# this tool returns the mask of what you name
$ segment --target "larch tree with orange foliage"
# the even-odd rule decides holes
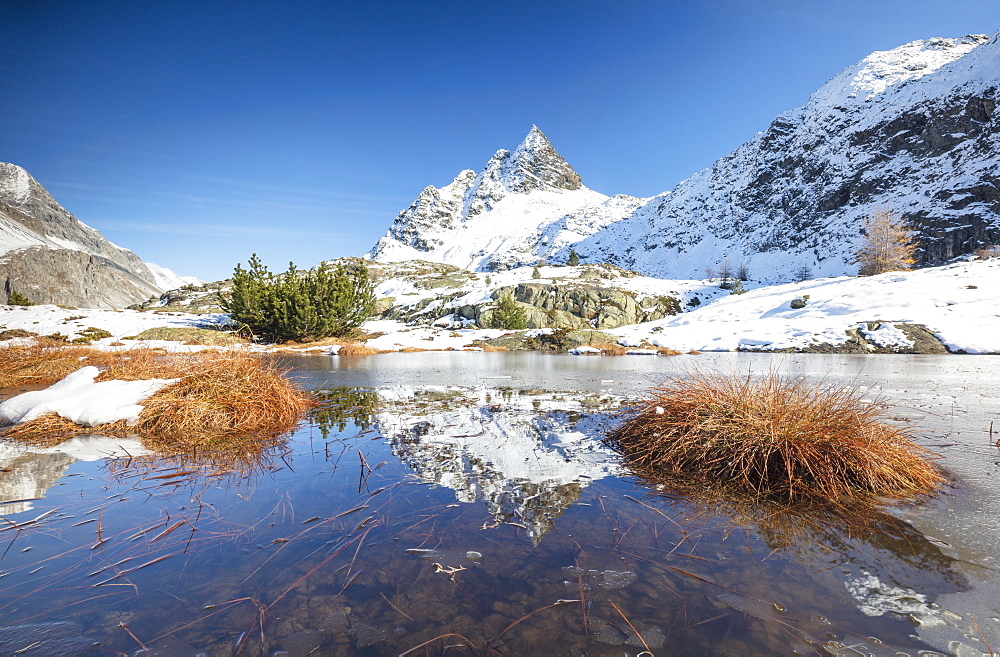
[[[869,276],[892,271],[908,270],[916,263],[915,254],[919,246],[914,232],[908,223],[894,211],[890,209],[875,210],[868,218],[864,226],[865,242],[855,253],[855,262],[859,268],[857,273],[861,276]]]

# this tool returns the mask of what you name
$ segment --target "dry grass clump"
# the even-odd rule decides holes
[[[116,359],[113,353],[85,347],[58,347],[42,344],[35,344],[28,346],[13,346],[0,348],[0,388],[13,387],[23,385],[46,385],[54,383],[74,371],[85,365],[107,366]]]
[[[337,353],[338,356],[354,356],[373,355],[383,353],[382,351],[368,347],[363,344],[345,344],[340,347]]]
[[[679,474],[709,481],[723,481],[756,495],[796,500],[821,500],[836,503],[848,497],[875,496],[906,499],[930,492],[945,480],[941,471],[931,460],[936,456],[912,442],[909,430],[887,424],[885,404],[865,402],[857,389],[846,389],[773,374],[758,378],[695,372],[655,386],[638,406],[622,413],[622,425],[608,435],[608,444],[622,453],[637,471]]]
[[[79,426],[54,414],[49,414],[16,426],[5,433],[3,437],[38,444],[55,444],[75,435],[90,433],[119,436],[137,434],[148,448],[171,452],[238,447],[242,445],[254,450],[268,436],[291,430],[312,404],[310,396],[295,385],[266,357],[243,351],[162,354],[150,349],[108,354],[113,360],[106,364],[98,380],[140,380],[156,378],[180,378],[179,382],[165,387],[141,403],[144,408],[137,423],[130,426],[124,421],[90,427]],[[76,369],[84,365],[97,363],[89,359],[76,362]]]

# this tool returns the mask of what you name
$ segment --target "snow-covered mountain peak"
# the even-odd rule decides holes
[[[537,126],[533,125],[525,138],[514,152],[511,158],[510,190],[517,192],[529,191],[533,189],[550,188],[572,191],[582,188],[581,178],[555,149],[547,138]]]
[[[933,38],[914,41],[890,50],[873,52],[859,62],[846,68],[821,87],[811,97],[805,109],[813,111],[869,101],[890,90],[928,75],[968,54],[975,48],[990,40],[987,35],[978,34],[954,38]]]
[[[649,275],[673,278],[697,278],[722,266],[744,265],[757,280],[788,281],[796,271],[820,275],[855,274],[854,254],[862,238],[861,227],[874,208],[890,207],[918,233],[920,264],[938,264],[1000,242],[1000,109],[1000,32],[994,34],[920,40],[870,55],[839,73],[815,92],[804,106],[785,112],[739,148],[665,193],[649,199],[612,199],[587,188],[536,126],[514,151],[499,150],[457,201],[455,197],[419,201],[404,212],[371,254],[382,262],[417,258],[486,271],[547,262],[564,263],[572,251],[586,262],[608,262]]]
[[[503,149],[496,151],[468,193],[473,204],[473,216],[509,193],[527,193],[537,190],[553,191],[557,190],[574,191],[583,187],[579,176],[556,150],[548,139],[537,126],[533,125],[526,137],[513,152]],[[480,204],[475,203],[476,198],[482,200]]]
[[[608,197],[583,186],[579,176],[558,152],[540,129],[533,125],[524,140],[512,151],[501,149],[494,154],[480,173],[464,170],[448,185],[439,189],[433,186],[426,187],[411,205],[400,213],[388,231],[373,248],[369,256],[382,261],[395,261],[415,258],[440,261],[468,268],[499,269],[533,263],[542,258],[541,251],[560,250],[568,241],[575,241],[629,214],[641,201],[628,196],[609,201]]]
[[[16,165],[0,161],[0,197],[16,204],[25,202],[31,194],[31,183],[35,181],[26,170]]]

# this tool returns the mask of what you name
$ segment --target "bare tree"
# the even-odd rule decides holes
[[[722,289],[731,289],[734,277],[732,265],[728,257],[726,257],[718,264],[718,276],[720,279],[719,287]]]
[[[741,261],[737,268],[736,277],[741,281],[748,281],[750,276],[750,272],[748,267],[745,262]]]
[[[812,271],[809,265],[805,263],[801,263],[794,271],[795,280],[798,282],[806,281],[812,278]]]
[[[855,255],[855,261],[859,267],[858,274],[862,276],[874,275],[891,271],[909,270],[916,261],[914,255],[918,247],[913,231],[908,223],[894,211],[890,209],[880,209],[874,211],[868,218],[864,227],[865,241]]]

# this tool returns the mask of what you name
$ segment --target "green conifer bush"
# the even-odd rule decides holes
[[[525,311],[514,299],[512,295],[508,294],[502,294],[497,301],[497,305],[490,319],[491,327],[506,330],[521,330],[527,328],[527,319]]]
[[[254,253],[245,271],[239,263],[235,268],[231,293],[223,295],[223,308],[237,324],[245,326],[255,334],[276,341],[308,341],[334,336],[344,336],[355,330],[372,314],[375,304],[373,286],[363,266],[349,267],[339,264],[331,266],[325,263],[312,270],[298,270],[292,262],[287,272],[280,275],[273,275]]]
[[[13,289],[10,290],[8,303],[9,305],[30,306],[34,306],[35,303],[22,294]]]

